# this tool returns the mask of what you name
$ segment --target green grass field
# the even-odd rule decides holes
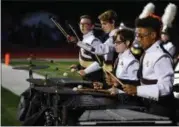
[[[17,120],[16,115],[17,108],[19,101],[19,99],[20,97],[14,94],[6,89],[2,87],[1,88],[1,125],[4,126],[19,126],[20,124],[21,123]]]
[[[81,78],[77,73],[73,73],[71,72],[69,67],[71,66],[69,65],[76,64],[78,63],[76,62],[72,62],[74,61],[68,62],[64,62],[66,61],[60,62],[54,62],[52,63],[48,61],[34,61],[33,64],[38,65],[47,65],[50,67],[46,69],[44,69],[36,70],[32,71],[42,75],[46,75],[47,73],[48,77],[59,77],[63,76],[63,73],[66,72],[68,73],[68,77],[72,78],[76,78],[80,79]],[[12,62],[11,65],[16,66],[20,66],[27,65],[30,64],[26,61],[21,61],[23,62],[17,61],[16,62]],[[56,69],[57,67],[58,69],[58,70]]]
[[[20,122],[17,120],[16,116],[17,108],[19,101],[20,97],[17,96],[11,92],[6,89],[1,87],[1,125],[4,126],[20,126]],[[38,65],[47,65],[50,67],[46,69],[36,70],[33,71],[37,73],[43,75],[47,74],[49,78],[50,77],[62,77],[64,72],[66,72],[68,73],[68,77],[77,79],[81,79],[81,77],[76,73],[74,73],[70,72],[69,66],[73,64],[74,64],[78,63],[73,61],[71,62],[56,62],[52,63],[48,61],[34,61],[33,64]],[[12,64],[10,65],[15,66],[21,66],[26,65],[29,63],[26,61],[15,61],[10,63]],[[55,69],[58,68],[58,70]]]

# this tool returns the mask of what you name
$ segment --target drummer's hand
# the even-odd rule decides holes
[[[112,85],[115,87],[117,87],[119,84],[117,80],[113,78],[111,78]]]
[[[77,65],[74,64],[70,66],[70,69],[75,68],[73,69],[77,69]]]
[[[82,77],[86,75],[85,71],[83,70],[81,70],[77,72],[82,76]]]
[[[136,86],[125,84],[127,85],[122,86],[124,92],[125,92],[130,95],[134,96],[137,95],[137,87]]]
[[[76,43],[77,41],[76,37],[68,35],[67,36],[67,41],[69,42]]]
[[[106,83],[110,86],[112,85],[112,80],[110,75],[106,73],[105,75],[105,79]]]
[[[117,95],[119,93],[117,88],[115,87],[111,87],[113,88],[107,89],[109,90],[111,95]]]
[[[101,89],[103,88],[103,83],[99,82],[93,82],[93,85],[94,89],[98,89],[96,90]]]

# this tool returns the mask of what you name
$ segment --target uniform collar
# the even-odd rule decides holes
[[[159,40],[157,41],[144,52],[148,53],[146,52],[152,52],[156,50],[156,49],[160,47],[161,41]]]
[[[110,37],[114,36],[115,32],[116,34],[117,29],[113,29],[109,34]]]
[[[117,56],[121,58],[122,57],[128,56],[130,54],[130,50],[128,49],[126,50],[122,53],[121,53]]]
[[[83,35],[83,38],[89,37],[89,36],[93,35],[93,31],[88,32],[87,34]]]
[[[169,41],[163,42],[165,41],[161,42],[163,45],[170,43],[172,43],[172,42],[168,40]]]

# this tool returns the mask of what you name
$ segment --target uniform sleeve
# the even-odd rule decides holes
[[[98,55],[103,55],[108,53],[114,50],[114,46],[112,38],[110,38],[106,40],[105,43],[93,46],[94,49],[95,47],[95,49],[94,53]]]
[[[122,66],[118,64],[119,68],[117,68],[116,73],[116,75],[118,78],[130,80],[138,80],[137,75],[137,74],[139,67],[139,62],[136,60],[132,60],[130,61],[126,61],[126,65],[123,67],[119,67]]]
[[[91,44],[92,47],[95,47],[103,43],[98,39],[94,39]]]
[[[94,62],[84,70],[86,74],[88,74],[96,71],[101,69],[101,68],[98,62]]]
[[[137,95],[142,97],[151,99],[156,100],[158,100],[160,96],[164,96],[169,94],[171,93],[174,80],[174,73],[171,60],[170,58],[166,56],[163,56],[159,59],[158,59],[154,65],[154,72],[156,76],[157,81],[158,80],[157,84],[148,85],[138,86],[137,89]]]

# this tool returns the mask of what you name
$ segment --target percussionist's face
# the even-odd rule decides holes
[[[84,19],[81,19],[80,24],[80,28],[81,32],[85,35],[86,34],[92,30],[94,26],[91,22],[91,20],[86,18],[82,18]]]
[[[125,42],[120,39],[120,35],[118,35],[116,40],[115,43],[115,49],[117,53],[123,53],[127,48],[127,44],[126,46]]]
[[[156,33],[150,30],[150,29],[139,27],[140,28],[136,28],[136,39],[141,45],[144,50],[150,47],[155,41],[156,37]]]
[[[100,21],[103,31],[106,33],[110,33],[114,28],[114,23],[106,22],[108,21],[101,21],[103,20]]]

